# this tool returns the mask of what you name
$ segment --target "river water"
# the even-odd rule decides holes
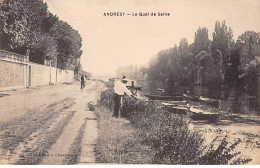
[[[197,86],[187,87],[179,85],[176,85],[172,87],[174,91],[173,90],[172,95],[181,95],[187,91],[189,90],[190,94],[193,95],[200,97],[201,96],[215,99],[220,100],[220,104],[218,110],[228,112],[246,114],[260,115],[260,106],[259,95],[258,91],[252,92],[246,91],[242,88],[239,88],[239,86],[235,85],[231,88],[227,89],[228,88],[211,89],[210,91],[207,87]],[[157,85],[156,82],[147,82],[141,81],[143,82],[138,82],[137,84],[142,87],[142,91],[144,94],[148,94],[167,95],[166,92],[167,92],[167,88],[165,89],[165,93],[158,93],[157,90],[159,88],[166,88],[164,87],[158,87],[162,85]]]
[[[204,87],[195,86],[192,91],[192,95],[193,94],[197,96],[202,96],[216,99],[220,100],[220,103],[219,110],[224,111],[226,111],[234,113],[248,114],[252,114],[259,115],[259,93],[257,94],[258,93],[243,92],[238,89],[232,89],[228,91],[227,89],[218,89],[211,91],[208,89]]]

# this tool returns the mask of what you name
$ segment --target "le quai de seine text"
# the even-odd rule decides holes
[[[143,17],[148,16],[168,16],[172,15],[168,12],[134,12],[130,13],[122,12],[105,12],[104,11],[103,16],[120,16],[118,17],[122,16],[120,17],[129,16],[143,16],[141,17],[145,16]]]

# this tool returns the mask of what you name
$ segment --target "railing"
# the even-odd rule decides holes
[[[4,50],[0,50],[0,60],[8,61],[13,62],[25,64],[28,64],[29,62],[29,56],[23,55],[18,54],[10,52]]]

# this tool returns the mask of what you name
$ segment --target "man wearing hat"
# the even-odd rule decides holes
[[[123,76],[121,80],[119,80],[115,81],[114,86],[114,112],[113,117],[117,117],[116,118],[119,116],[119,112],[121,105],[121,99],[124,94],[125,94],[134,98],[137,99],[126,86],[127,81],[126,76]]]

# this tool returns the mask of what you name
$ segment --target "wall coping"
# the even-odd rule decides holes
[[[3,50],[0,50],[0,60],[11,62],[22,64],[28,64],[29,62],[29,56],[23,55],[18,54]]]

